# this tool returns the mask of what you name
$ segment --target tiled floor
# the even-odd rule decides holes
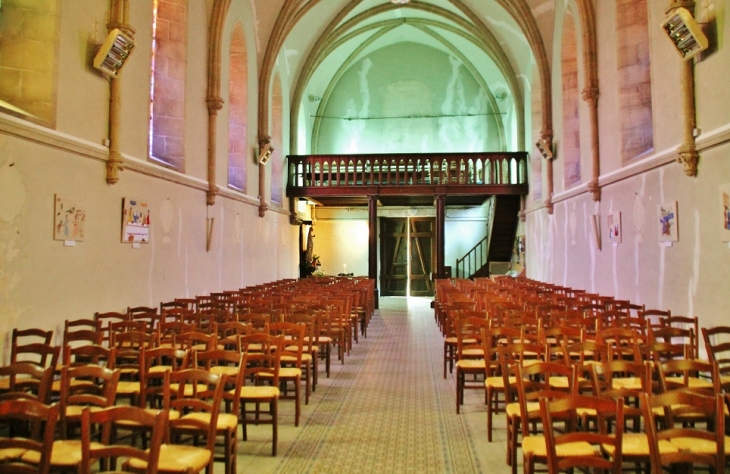
[[[444,381],[441,367],[443,343],[427,299],[381,298],[380,313],[374,319],[367,339],[361,339],[343,365],[333,362],[331,378],[321,373],[319,385],[308,406],[303,404],[300,427],[293,427],[293,401],[280,401],[279,456],[271,457],[271,425],[249,426],[249,440],[238,444],[238,472],[269,473],[310,472],[327,472],[331,469],[322,466],[322,456],[333,464],[332,472],[425,472],[423,468],[391,459],[388,463],[373,463],[373,459],[363,459],[362,433],[382,422],[381,414],[375,409],[371,419],[361,417],[354,428],[348,428],[353,435],[344,442],[334,426],[322,426],[321,420],[344,420],[349,413],[354,417],[358,409],[348,403],[363,403],[369,393],[375,400],[383,396],[383,390],[400,392],[398,382],[382,379],[390,366],[399,364],[398,360],[382,360],[380,365],[362,365],[365,355],[371,364],[377,356],[371,351],[386,340],[407,340],[425,356],[420,358],[426,367],[413,367],[409,370],[422,370],[416,390],[424,392],[408,395],[414,403],[428,403],[430,391],[442,393],[435,405],[426,405],[426,411],[435,406],[439,414],[422,413],[416,422],[419,429],[408,428],[397,443],[383,431],[398,429],[391,422],[378,429],[378,441],[373,441],[373,436],[367,436],[368,449],[374,452],[373,456],[404,456],[427,445],[418,440],[439,428],[440,434],[458,432],[466,443],[460,443],[459,455],[463,455],[463,445],[468,445],[466,457],[472,458],[468,463],[448,461],[448,454],[437,454],[447,460],[443,468],[434,466],[427,472],[454,472],[506,473],[511,472],[505,461],[505,426],[503,413],[495,417],[494,441],[488,444],[486,434],[486,412],[483,390],[468,390],[460,415],[455,415],[454,384],[453,374]],[[409,404],[388,415],[391,419],[399,416],[397,424],[408,426],[411,409]],[[336,412],[322,418],[323,406],[336,400]],[[397,318],[408,317],[408,324],[394,324]],[[222,464],[216,463],[215,474],[224,472]],[[345,390],[357,390],[358,397],[351,396]],[[409,445],[408,450],[398,450],[395,445]],[[369,367],[381,367],[375,372],[365,372]],[[441,444],[439,448],[443,452],[453,449]],[[415,456],[434,455],[423,452]],[[437,426],[419,426],[428,423]]]

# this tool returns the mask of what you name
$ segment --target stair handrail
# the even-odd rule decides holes
[[[496,199],[490,197],[490,202],[487,211],[487,235],[483,238],[470,250],[461,258],[456,260],[455,271],[454,277],[459,278],[473,278],[474,274],[485,265],[489,264],[488,263],[489,245],[491,241],[495,212]]]

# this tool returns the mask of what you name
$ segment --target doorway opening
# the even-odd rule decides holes
[[[381,296],[434,296],[434,285],[431,277],[434,265],[435,251],[435,217],[410,217],[388,218],[382,217],[380,221],[380,253],[381,257],[380,292]]]

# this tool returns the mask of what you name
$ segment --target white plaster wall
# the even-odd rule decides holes
[[[128,165],[115,185],[106,184],[105,149],[101,144],[108,130],[108,83],[89,67],[88,46],[97,18],[100,38],[106,37],[107,4],[93,0],[80,0],[63,6],[59,33],[58,108],[57,130],[45,129],[11,117],[0,116],[0,356],[3,363],[8,360],[8,334],[12,328],[40,327],[56,330],[56,342],[60,343],[64,319],[91,318],[96,311],[123,311],[129,306],[152,305],[178,297],[188,297],[298,276],[298,227],[290,225],[288,212],[271,210],[261,219],[254,185],[254,198],[226,192],[226,172],[218,172],[216,183],[223,189],[212,207],[206,205],[208,111],[205,100],[207,91],[207,34],[208,2],[190,2],[186,115],[186,167],[185,176],[147,163],[151,6],[146,2],[132,4],[130,23],[136,27],[136,47],[121,73],[121,148]],[[86,212],[85,240],[71,247],[53,238],[54,198],[55,193],[74,199]],[[151,211],[151,242],[136,249],[121,240],[122,199],[131,197],[147,203]],[[218,158],[225,165],[226,148],[225,113],[219,116]],[[249,26],[253,25],[251,3],[235,7],[232,14]],[[206,252],[206,223],[213,222],[210,250]],[[256,45],[252,37],[247,37],[252,57],[255,68]],[[254,69],[248,74],[255,92],[258,73]],[[222,70],[228,72],[224,55]]]
[[[594,203],[587,192],[556,194],[554,214],[550,215],[541,206],[527,209],[527,273],[529,277],[630,300],[650,308],[670,309],[672,314],[698,316],[701,326],[728,325],[727,308],[730,303],[730,294],[725,289],[730,281],[730,247],[722,241],[720,187],[730,185],[730,139],[727,132],[730,122],[730,115],[720,105],[729,91],[718,85],[727,78],[730,54],[723,40],[715,52],[696,66],[697,123],[702,132],[698,138],[701,158],[697,177],[686,176],[681,165],[670,160],[682,140],[681,87],[679,76],[681,60],[658,25],[663,17],[663,4],[650,2],[650,30],[652,54],[652,83],[655,136],[655,152],[638,164],[622,169],[615,135],[617,116],[615,67],[600,58],[614,58],[614,2],[595,2],[598,24],[599,80],[601,95],[599,102],[599,128],[602,194],[600,203]],[[678,202],[679,240],[669,247],[659,243],[659,203]],[[607,215],[621,212],[623,235],[621,244],[608,242]],[[730,2],[719,0],[712,3],[721,39],[729,29],[723,13]],[[593,238],[592,217],[600,214],[600,250]],[[583,119],[581,126],[587,129],[590,124]]]

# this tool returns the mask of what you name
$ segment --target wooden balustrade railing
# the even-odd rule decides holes
[[[526,152],[494,152],[488,153],[357,155],[288,155],[288,191],[298,188],[377,186],[471,186],[520,185],[526,188],[528,159]]]

